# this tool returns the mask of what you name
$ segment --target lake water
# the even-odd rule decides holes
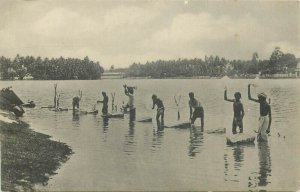
[[[232,80],[207,79],[199,80],[195,79],[183,80],[122,80],[72,81],[1,81],[1,87],[12,85],[14,90],[23,101],[34,100],[38,106],[33,109],[27,109],[22,120],[30,124],[35,131],[51,135],[53,139],[68,144],[72,149],[74,153],[66,163],[61,165],[57,172],[49,181],[47,186],[36,186],[37,190],[48,191],[91,191],[124,190],[128,191],[143,190],[159,191],[166,190],[170,191],[212,190],[254,191],[259,190],[290,190],[294,191],[300,188],[300,169],[299,165],[300,155],[299,123],[300,107],[300,80]],[[152,123],[129,122],[129,118],[103,120],[100,115],[83,115],[73,116],[71,111],[65,112],[54,112],[40,107],[53,104],[54,89],[53,84],[58,82],[58,91],[61,95],[60,105],[64,108],[72,108],[72,97],[77,93],[79,89],[83,91],[83,97],[80,104],[82,110],[91,110],[97,100],[102,100],[101,91],[106,91],[110,99],[109,111],[111,108],[111,93],[115,93],[115,103],[120,107],[123,101],[127,102],[122,85],[126,83],[137,87],[135,94],[135,102],[137,110],[137,118],[154,115],[155,110],[151,110],[151,96],[154,92],[162,99],[166,108],[165,115],[165,123],[176,121],[177,117],[177,109],[173,97],[181,95],[181,105],[180,109],[181,119],[188,119],[189,112],[188,103],[188,92],[193,91],[196,98],[204,105],[205,115],[205,125],[204,130],[210,130],[226,126],[227,134],[208,134],[197,129],[178,129],[166,128],[159,132]],[[253,134],[258,125],[259,105],[247,99],[247,83],[254,83],[259,85],[251,90],[253,98],[260,91],[265,91],[271,99],[272,117],[271,135],[267,143],[256,143],[252,145],[242,145],[230,146],[226,145],[226,136],[231,134],[231,126],[233,114],[232,104],[223,100],[224,85],[228,87],[228,97],[233,98],[234,91],[240,91],[245,110],[244,127],[244,132]],[[97,107],[100,112],[102,106],[98,103]]]

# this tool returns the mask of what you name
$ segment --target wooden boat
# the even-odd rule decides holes
[[[237,134],[236,134],[229,136],[226,137],[227,144],[231,145],[234,144],[249,144],[254,143],[256,136],[254,135],[252,135],[241,133]]]
[[[94,115],[98,114],[98,110],[94,110],[96,111],[90,111],[86,113],[88,114],[94,114]]]
[[[226,132],[226,128],[219,128],[211,130],[206,130],[206,133],[211,134],[225,134]]]
[[[113,114],[101,115],[101,117],[106,118],[124,118],[124,113],[117,113]]]
[[[73,113],[79,115],[95,114],[94,115],[98,114],[98,110],[90,111],[83,111],[76,109],[75,110],[71,109],[69,110],[73,110]]]
[[[52,111],[58,112],[67,111],[69,110],[66,108],[54,108]]]
[[[30,101],[30,102],[23,104],[22,105],[23,107],[30,108],[35,108],[36,104],[35,105],[34,101]]]
[[[152,117],[143,117],[141,118],[140,118],[136,121],[139,122],[146,122],[144,123],[148,122],[152,122]]]
[[[182,121],[178,122],[172,122],[168,124],[169,123],[166,123],[164,124],[165,128],[183,128],[181,129],[190,128],[191,126],[190,121]]]

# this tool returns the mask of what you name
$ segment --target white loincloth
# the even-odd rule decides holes
[[[263,116],[259,117],[258,135],[257,136],[258,141],[267,141],[267,131],[269,123],[269,117],[267,116]]]

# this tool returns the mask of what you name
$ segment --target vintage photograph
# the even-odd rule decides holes
[[[219,1],[197,0],[0,0],[0,95],[1,191],[300,191],[300,185],[300,9],[300,1],[238,0]]]

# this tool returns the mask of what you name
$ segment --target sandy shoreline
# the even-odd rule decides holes
[[[72,153],[72,149],[64,143],[51,140],[50,136],[33,131],[28,124],[23,122],[15,123],[9,123],[0,121],[1,157],[1,187],[2,191],[23,191],[34,190],[34,185],[37,184],[46,185],[51,176],[56,174],[55,172],[61,164],[67,161]]]

